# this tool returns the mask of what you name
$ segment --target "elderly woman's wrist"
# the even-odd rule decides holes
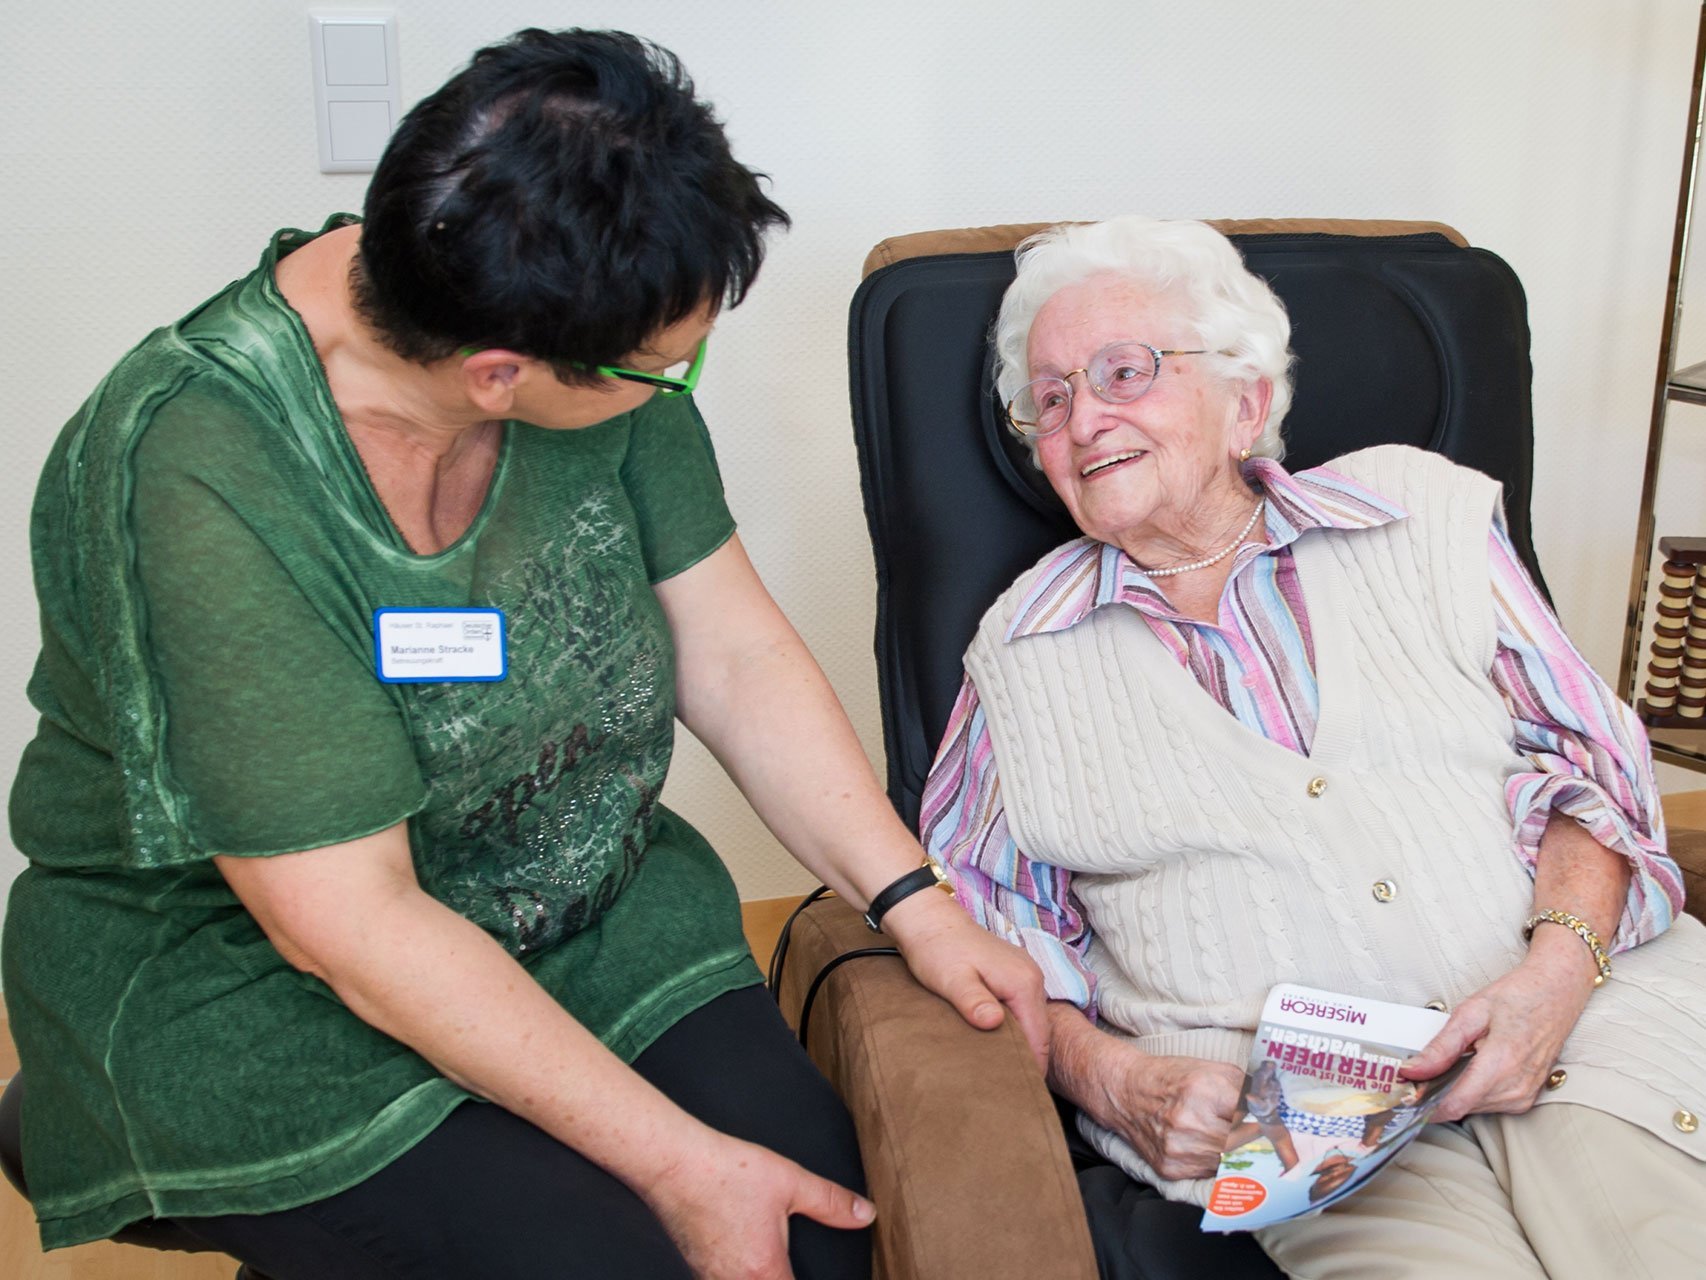
[[[1048,1081],[1053,1090],[1083,1110],[1100,1123],[1105,1123],[1109,1110],[1109,1090],[1116,1050],[1124,1047],[1105,1032],[1094,1026],[1078,1007],[1067,1002],[1051,1000],[1046,1007],[1051,1029],[1051,1048]]]
[[[1079,1103],[1099,1124],[1126,1134],[1142,1121],[1151,1119],[1165,1107],[1170,1091],[1158,1068],[1166,1061],[1140,1052],[1128,1044],[1099,1031],[1096,1049],[1087,1068],[1086,1094],[1089,1100]]]
[[[1584,925],[1578,930],[1562,919],[1553,919],[1546,913],[1537,913],[1523,928],[1528,936],[1528,961],[1546,966],[1548,970],[1583,984],[1590,989],[1601,984],[1609,975],[1609,959],[1597,933]],[[1579,923],[1579,918],[1560,912],[1553,913]]]

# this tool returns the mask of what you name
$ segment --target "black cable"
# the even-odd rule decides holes
[[[775,1000],[780,1004],[780,982],[791,940],[791,932],[796,920],[805,909],[834,891],[821,885],[803,898],[788,916],[779,932],[768,969],[767,983]],[[833,958],[817,973],[808,987],[802,1004],[799,1025],[799,1038],[802,1046],[806,1046],[811,1011],[819,990],[829,975],[848,960],[870,956],[900,956],[899,950],[893,947],[873,947],[853,950]]]
[[[832,892],[827,886],[820,885],[803,899],[789,915],[780,931],[768,968],[767,983],[775,1000],[780,1004],[780,978],[794,923],[798,916],[810,905]]]
[[[820,988],[831,973],[850,960],[873,956],[900,956],[900,951],[893,947],[875,947],[852,950],[837,956],[826,964],[817,974],[808,989],[802,1005],[799,1026],[799,1039],[802,1046],[806,1046],[812,1005]]]

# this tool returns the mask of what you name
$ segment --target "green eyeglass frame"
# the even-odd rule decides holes
[[[678,377],[605,365],[594,366],[593,371],[602,376],[636,382],[657,388],[660,397],[672,397],[692,392],[698,384],[705,359],[708,339],[702,339],[685,374]]]
[[[674,397],[692,392],[699,382],[706,355],[708,337],[701,340],[685,374],[679,377],[609,365],[588,366],[577,363],[577,368],[589,368],[600,376],[636,382],[656,388],[660,397]],[[485,348],[465,347],[458,353],[464,358],[476,354]]]

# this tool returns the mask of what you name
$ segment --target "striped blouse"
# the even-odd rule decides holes
[[[1407,516],[1399,506],[1323,466],[1293,475],[1271,459],[1245,463],[1245,479],[1264,492],[1267,545],[1245,544],[1236,555],[1215,623],[1198,622],[1175,611],[1160,586],[1118,548],[1083,537],[1055,551],[1016,613],[1005,640],[1070,628],[1100,607],[1125,606],[1137,610],[1169,652],[1218,703],[1248,728],[1301,755],[1309,752],[1320,706],[1311,625],[1290,545],[1313,529],[1370,529]],[[1513,744],[1530,766],[1511,775],[1505,789],[1514,824],[1513,853],[1533,875],[1542,832],[1553,809],[1571,816],[1602,845],[1628,858],[1633,869],[1628,897],[1611,950],[1625,950],[1664,932],[1683,905],[1679,869],[1665,851],[1662,813],[1644,727],[1575,650],[1519,560],[1498,511],[1488,533],[1491,586],[1497,624],[1497,649],[1489,675],[1511,712]],[[1042,968],[1049,996],[1094,1011],[1094,978],[1082,960],[1090,935],[1068,871],[1027,857],[1008,833],[998,768],[976,687],[967,676],[924,790],[921,815],[923,843],[948,876],[960,901],[983,926],[1023,946]]]

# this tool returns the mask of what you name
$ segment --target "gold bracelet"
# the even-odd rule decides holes
[[[1540,923],[1553,923],[1566,928],[1575,933],[1590,950],[1598,970],[1594,978],[1594,986],[1600,986],[1612,973],[1609,957],[1595,931],[1585,922],[1571,913],[1553,909],[1540,912],[1532,916],[1526,921],[1523,931],[1524,941],[1530,940],[1534,930]]]

